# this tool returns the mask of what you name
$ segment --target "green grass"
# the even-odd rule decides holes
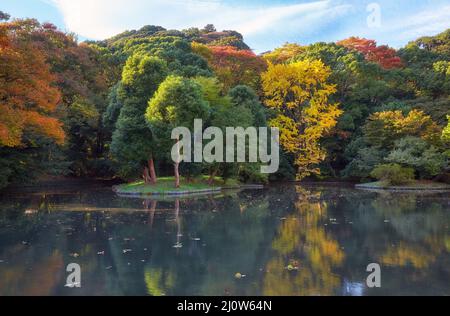
[[[237,180],[230,179],[225,182],[220,177],[216,177],[212,185],[208,184],[209,176],[202,176],[188,181],[184,178],[181,178],[180,184],[180,188],[175,188],[174,183],[174,177],[162,177],[158,178],[158,183],[155,185],[150,185],[146,184],[142,181],[132,182],[134,183],[123,184],[116,187],[117,193],[150,194],[163,194],[166,192],[174,192],[195,191],[211,189],[215,189],[223,187],[231,187],[239,185]]]

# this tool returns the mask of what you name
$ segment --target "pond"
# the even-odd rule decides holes
[[[105,185],[88,185],[77,188],[43,189],[25,192],[4,194],[0,198],[0,295],[294,295],[450,295],[450,197],[444,193],[422,194],[359,191],[344,185],[323,186],[290,184],[273,186],[263,190],[230,191],[220,195],[176,200],[152,200],[118,197]],[[81,266],[81,288],[65,288],[67,275],[66,268],[72,262]],[[365,283],[369,273],[365,270],[371,262],[381,265],[381,288],[368,288]]]

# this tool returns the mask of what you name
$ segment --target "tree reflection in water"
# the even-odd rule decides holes
[[[171,199],[128,199],[115,196],[109,189],[94,191],[30,194],[0,197],[0,295],[22,294],[64,295],[321,295],[422,294],[450,295],[450,215],[448,211],[449,199],[444,193],[431,195],[363,192],[348,188],[284,185],[261,191],[232,192],[217,196]],[[374,261],[382,265],[382,289],[370,290],[365,287],[366,266]],[[82,270],[82,289],[65,289],[66,265],[73,262],[80,263]],[[246,277],[235,278],[238,273]]]
[[[295,204],[295,211],[282,221],[275,239],[272,244],[274,255],[266,265],[266,273],[264,279],[264,295],[333,295],[341,284],[340,277],[333,272],[334,268],[341,265],[345,256],[338,243],[325,229],[324,223],[327,219],[327,204],[320,199],[321,192],[313,193],[297,186],[297,200]]]

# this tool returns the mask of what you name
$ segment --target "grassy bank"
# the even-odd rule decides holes
[[[153,194],[158,195],[183,193],[187,194],[201,192],[218,191],[224,188],[238,187],[239,185],[238,180],[230,179],[226,181],[220,178],[215,178],[212,184],[208,184],[208,176],[205,176],[194,179],[188,180],[184,178],[181,179],[180,188],[175,188],[174,183],[174,177],[164,177],[158,178],[158,183],[155,185],[146,184],[142,181],[137,181],[132,183],[122,184],[114,187],[115,191],[120,194],[145,195],[151,195]]]

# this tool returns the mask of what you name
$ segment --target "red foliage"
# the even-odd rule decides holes
[[[47,136],[59,143],[63,143],[64,135],[61,122],[51,116],[58,105],[70,106],[75,98],[81,97],[87,99],[101,95],[106,93],[109,82],[107,71],[99,52],[87,45],[78,44],[74,36],[60,31],[51,23],[40,24],[36,19],[17,19],[10,22],[0,24],[0,104],[1,108],[0,127],[0,146],[23,146],[24,131],[30,132],[26,139],[30,140],[34,134]]]
[[[1,110],[0,123],[0,145],[14,147],[23,145],[22,138],[25,130],[32,129],[34,133],[46,136],[61,144],[64,140],[64,134],[61,123],[56,119],[50,116],[55,110],[61,98],[59,90],[54,86],[55,76],[51,74],[49,67],[46,63],[45,53],[35,43],[22,37],[22,31],[34,23],[32,19],[23,25],[16,21],[9,23],[0,23],[0,106]]]
[[[209,47],[211,54],[208,59],[209,63],[223,84],[225,89],[227,90],[237,85],[244,84],[249,86],[259,91],[260,86],[260,74],[266,70],[267,65],[264,59],[258,56],[249,50],[238,50],[237,48],[230,46],[216,46],[212,47]]]
[[[336,44],[358,51],[363,54],[366,60],[373,62],[378,63],[382,68],[387,69],[399,68],[403,66],[401,59],[397,55],[395,50],[385,45],[377,46],[376,41],[357,37],[351,37]]]

